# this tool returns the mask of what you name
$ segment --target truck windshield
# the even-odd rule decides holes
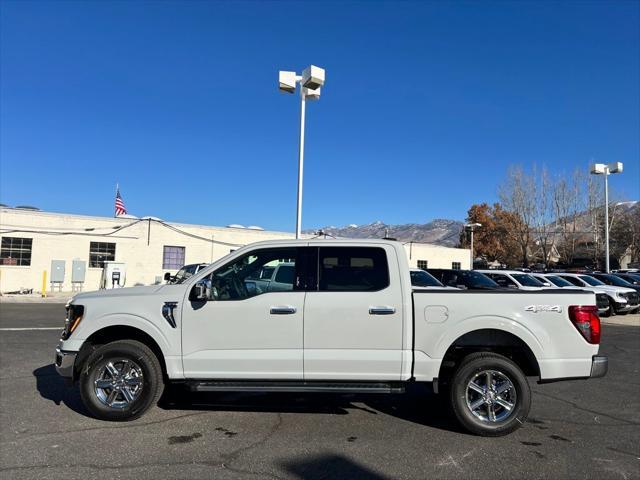
[[[176,274],[174,278],[172,283],[177,284],[181,284],[190,277],[196,272],[197,265],[188,265],[179,270]]]
[[[481,273],[473,271],[460,271],[456,274],[464,281],[464,285],[470,288],[500,288],[500,286],[494,281],[485,275]]]
[[[523,286],[534,287],[544,287],[544,284],[532,276],[527,274],[512,274],[511,276],[518,282]]]
[[[444,286],[434,277],[426,271],[420,270],[422,271],[410,271],[411,282],[413,286],[424,287],[429,287],[433,286],[438,287]]]
[[[597,279],[587,275],[580,275],[579,278],[588,284],[592,286],[600,286],[605,285],[604,283]]]
[[[562,278],[555,276],[546,276],[545,278],[555,285],[559,287],[567,287],[567,286],[571,287],[575,286],[573,284]]]
[[[632,286],[632,284],[621,278],[614,275],[606,274],[602,274],[604,275],[599,275],[600,279],[601,279],[606,283],[610,285],[613,285],[623,287],[628,287]]]

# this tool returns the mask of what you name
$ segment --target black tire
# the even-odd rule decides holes
[[[99,419],[113,421],[129,421],[138,418],[146,412],[149,408],[157,403],[163,391],[164,385],[162,368],[158,359],[152,350],[143,343],[132,340],[118,340],[99,347],[88,357],[80,372],[79,381],[81,398],[85,406],[93,416]],[[125,405],[117,406],[110,406],[103,402],[99,397],[95,383],[110,361],[114,365],[127,363],[136,367],[142,374],[142,379],[139,383],[140,389],[136,393],[136,397]],[[117,393],[116,398],[121,398],[121,403],[126,403],[123,393]],[[102,392],[110,390],[102,388]],[[137,384],[134,388],[138,388]]]
[[[531,406],[531,393],[529,384],[522,370],[512,361],[504,356],[492,353],[480,352],[471,354],[464,358],[452,377],[450,385],[450,397],[453,413],[463,428],[471,433],[482,436],[499,436],[506,435],[516,430],[526,421]],[[510,395],[511,390],[515,390],[515,395],[508,400],[515,398],[511,411],[506,410],[494,400],[492,408],[506,414],[505,418],[501,420],[496,416],[496,422],[480,418],[473,413],[467,401],[467,387],[473,378],[487,371],[497,372],[509,380],[513,387],[503,395]],[[489,418],[488,407],[483,404],[479,409],[486,408]],[[473,395],[477,395],[481,398],[480,394],[472,392]]]

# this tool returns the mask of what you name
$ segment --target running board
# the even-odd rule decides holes
[[[298,392],[353,393],[405,393],[405,386],[400,382],[357,382],[289,381],[188,381],[191,390],[197,392]]]

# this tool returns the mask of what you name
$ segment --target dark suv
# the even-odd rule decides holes
[[[427,271],[446,286],[454,287],[473,290],[504,290],[497,283],[485,275],[481,273],[471,270],[438,269],[430,268]]]

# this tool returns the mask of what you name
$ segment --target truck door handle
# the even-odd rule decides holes
[[[384,306],[375,306],[369,308],[369,314],[372,315],[389,315],[393,314],[397,311],[394,307]]]
[[[272,306],[270,309],[270,314],[275,315],[281,315],[292,314],[296,313],[297,309],[295,307],[291,306]]]

